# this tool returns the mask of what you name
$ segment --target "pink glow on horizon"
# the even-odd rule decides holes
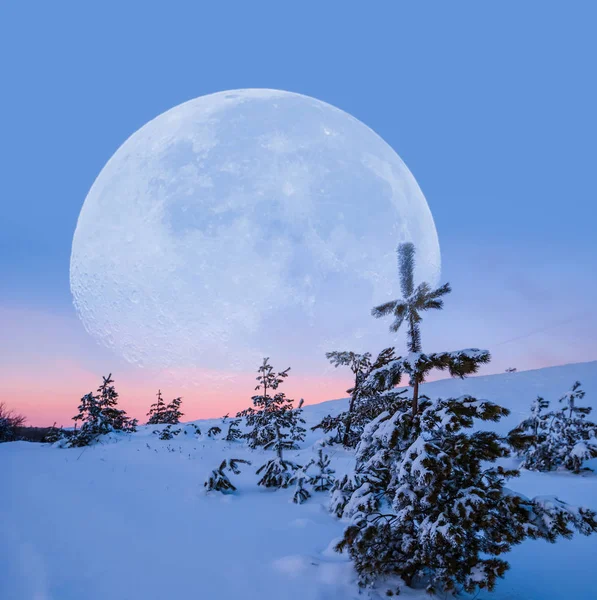
[[[146,422],[146,414],[159,387],[166,401],[180,395],[183,399],[184,421],[220,417],[227,413],[234,414],[238,411],[251,405],[251,397],[254,393],[256,373],[239,374],[234,380],[222,383],[213,378],[207,377],[201,386],[185,389],[165,380],[161,386],[157,381],[158,377],[144,377],[144,381],[136,374],[125,373],[121,376],[116,372],[112,374],[115,387],[119,394],[119,404],[131,416],[138,418],[141,423]],[[63,365],[62,369],[55,369],[50,373],[46,372],[41,376],[32,376],[22,372],[13,372],[10,378],[5,377],[2,383],[3,398],[11,408],[27,417],[27,425],[48,426],[54,423],[67,427],[72,425],[72,418],[76,413],[80,398],[89,391],[95,391],[101,382],[101,376],[87,372],[75,365]],[[350,386],[350,380],[329,376],[315,377],[311,376],[291,377],[282,386],[288,397],[298,400],[304,397],[306,405],[346,396],[345,390]]]
[[[131,416],[145,424],[148,408],[155,400],[155,394],[160,388],[166,401],[180,395],[183,399],[184,421],[220,417],[227,413],[233,414],[251,405],[251,397],[254,393],[256,372],[236,374],[232,379],[228,374],[196,369],[161,373],[138,369],[112,373],[121,406]],[[72,360],[62,359],[49,360],[45,365],[35,365],[33,374],[20,365],[3,374],[0,400],[5,402],[10,408],[26,416],[28,425],[41,426],[57,425],[68,427],[72,425],[72,417],[76,414],[80,398],[88,392],[95,391],[101,382],[101,374],[91,372]],[[297,400],[304,398],[306,405],[346,397],[346,391],[351,385],[351,372],[332,369],[320,376],[297,374],[291,370],[290,375],[280,388],[289,397]],[[561,363],[545,361],[545,357],[537,357],[534,361],[530,356],[527,368],[540,368]],[[428,381],[444,378],[445,374],[437,372]],[[186,386],[176,382],[192,381],[194,385]],[[485,368],[482,374],[489,374]]]

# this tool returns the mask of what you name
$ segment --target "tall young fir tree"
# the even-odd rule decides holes
[[[258,484],[267,487],[287,487],[292,479],[292,474],[299,466],[284,458],[283,451],[298,448],[297,443],[304,440],[305,430],[301,425],[304,421],[301,416],[301,409],[293,408],[293,400],[287,398],[283,392],[277,391],[279,386],[288,375],[290,368],[276,374],[266,357],[258,370],[258,384],[255,389],[260,392],[252,397],[254,407],[242,411],[239,416],[245,417],[247,427],[251,428],[244,436],[248,441],[248,445],[252,448],[262,447],[273,450],[276,454],[275,458],[268,461],[257,470],[257,474],[263,474]]]
[[[531,416],[509,433],[509,441],[523,460],[521,466],[530,470],[547,471],[562,468],[579,474],[585,461],[597,457],[597,425],[587,419],[593,408],[578,405],[586,394],[581,388],[581,384],[577,381],[569,392],[560,398],[561,409],[546,412],[549,403],[539,397],[533,404],[531,410]]]
[[[349,551],[364,586],[380,577],[395,575],[401,577],[407,585],[425,585],[429,591],[454,591],[459,585],[469,592],[479,588],[492,588],[509,566],[496,557],[527,537],[542,537],[552,541],[560,535],[570,536],[573,527],[586,534],[597,530],[594,512],[572,508],[559,500],[527,499],[507,489],[504,482],[518,472],[488,465],[508,455],[509,448],[496,434],[489,432],[469,432],[474,420],[495,421],[509,412],[495,404],[470,397],[432,401],[419,394],[419,386],[433,368],[446,369],[454,376],[465,377],[489,361],[489,352],[477,349],[428,354],[422,352],[420,338],[420,311],[443,306],[438,298],[449,291],[449,285],[432,292],[425,283],[413,289],[414,247],[399,247],[402,288],[406,300],[377,307],[377,313],[397,316],[392,329],[397,330],[405,319],[409,323],[408,354],[372,371],[362,385],[369,395],[392,393],[405,374],[410,378],[412,398],[396,403],[394,410],[382,413],[365,426],[357,447],[355,471],[335,485],[330,508],[339,516],[352,521],[337,549]]]
[[[373,365],[359,385],[359,395],[367,399],[366,406],[376,406],[380,409],[369,414],[370,418],[364,421],[359,444],[371,434],[371,425],[408,405],[410,409],[414,433],[419,413],[419,387],[433,369],[446,370],[453,376],[463,377],[477,372],[480,366],[490,361],[490,354],[487,350],[472,349],[426,354],[422,352],[420,325],[422,320],[421,311],[442,308],[444,303],[441,297],[450,292],[449,283],[433,291],[428,284],[422,283],[415,288],[414,284],[415,254],[414,246],[409,243],[400,245],[397,251],[403,300],[390,302],[373,309],[372,314],[376,317],[392,314],[395,318],[390,330],[396,333],[404,322],[408,322],[407,348],[410,352],[404,357],[395,357],[392,348],[379,364]],[[374,489],[385,484],[385,480],[377,481],[378,475],[366,474],[367,468],[366,461],[357,462],[357,471],[335,482],[330,505],[330,509],[339,516],[343,515],[345,505],[352,498],[358,498],[369,488]],[[404,376],[408,377],[412,392],[411,398],[404,398],[404,392],[397,389]]]
[[[76,424],[81,423],[80,429],[68,439],[68,445],[72,447],[78,447],[90,445],[100,436],[114,431],[131,432],[136,431],[137,420],[128,418],[126,411],[117,408],[118,400],[118,394],[113,385],[111,374],[103,378],[103,382],[98,389],[96,395],[90,392],[82,398],[78,413],[73,419]]]

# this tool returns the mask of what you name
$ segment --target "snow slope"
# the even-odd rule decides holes
[[[344,525],[329,515],[322,504],[326,496],[317,494],[301,507],[290,503],[292,490],[272,491],[257,489],[254,471],[272,453],[246,450],[245,445],[207,438],[207,428],[220,421],[197,421],[203,436],[181,435],[168,442],[158,440],[145,426],[135,435],[116,437],[89,449],[62,449],[21,442],[0,445],[3,490],[0,497],[0,600],[151,600],[155,599],[346,600],[360,598],[350,563],[331,549],[333,541],[341,535]],[[578,537],[551,545],[543,541],[529,542],[516,548],[508,557],[512,568],[493,594],[482,592],[478,600],[590,600],[596,598],[593,569],[597,555],[597,537]],[[597,361],[519,373],[432,382],[422,388],[428,396],[452,396],[467,393],[499,403],[513,410],[511,416],[495,426],[504,433],[523,418],[537,393],[554,401],[579,379],[587,393],[584,401],[597,411]],[[568,501],[597,509],[597,476],[525,473],[510,486],[526,495],[555,494]],[[233,479],[239,490],[235,495],[204,494],[203,482],[224,457],[252,459],[253,464]],[[347,402],[339,400],[306,407],[305,416],[310,426],[326,414],[340,412]],[[332,464],[339,475],[350,467],[351,454],[333,448]],[[299,462],[313,455],[312,444],[321,436],[310,432],[303,448],[294,455]],[[400,597],[428,597],[414,592]]]

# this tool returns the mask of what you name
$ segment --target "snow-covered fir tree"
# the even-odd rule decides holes
[[[210,476],[204,485],[208,491],[218,491],[224,493],[229,493],[237,490],[236,488],[232,483],[225,471],[229,471],[235,474],[239,474],[240,472],[239,463],[250,465],[250,461],[242,459],[225,459],[218,468],[213,470]]]
[[[263,476],[257,484],[267,487],[288,487],[294,471],[300,466],[284,458],[283,451],[298,448],[297,443],[304,440],[305,430],[301,425],[304,421],[301,415],[301,410],[293,407],[293,400],[286,397],[284,393],[276,390],[288,375],[290,368],[276,374],[269,362],[269,358],[265,358],[258,371],[256,391],[260,392],[252,397],[253,405],[237,415],[245,418],[247,427],[251,428],[244,436],[248,441],[249,447],[254,448],[261,446],[265,449],[271,449],[276,453],[276,457],[269,460],[256,471]]]
[[[164,424],[166,420],[164,420],[166,409],[166,405],[163,399],[161,391],[159,389],[156,395],[157,399],[155,403],[151,405],[150,409],[147,415],[149,418],[147,424],[150,425]]]
[[[244,417],[247,427],[252,428],[243,437],[248,440],[249,447],[253,449],[260,447],[271,448],[274,444],[282,449],[294,449],[298,447],[296,443],[304,440],[305,430],[301,425],[305,423],[301,415],[302,410],[293,408],[294,400],[286,398],[284,392],[277,392],[278,387],[288,375],[290,368],[276,374],[269,362],[269,358],[265,358],[258,371],[256,391],[261,392],[252,397],[253,406],[238,413],[236,417]]]
[[[297,504],[301,504],[307,501],[312,496],[309,490],[310,486],[310,475],[308,474],[308,470],[314,461],[312,459],[308,464],[301,467],[296,470],[289,482],[289,484],[295,484],[295,490],[293,496],[293,502]]]
[[[597,425],[587,419],[593,408],[578,405],[586,394],[577,380],[571,390],[558,399],[561,407],[556,411],[545,412],[549,403],[539,397],[532,405],[531,416],[509,433],[509,441],[523,459],[521,466],[530,470],[547,471],[561,468],[577,473],[581,471],[584,461],[597,457]]]
[[[295,484],[295,489],[293,497],[293,502],[301,504],[311,497],[311,492],[322,492],[329,491],[333,486],[335,479],[334,475],[335,471],[330,467],[330,460],[321,447],[318,450],[317,459],[313,458],[305,465],[296,470],[288,484]]]
[[[53,444],[65,438],[69,437],[70,432],[67,433],[62,427],[58,428],[55,422],[52,426],[44,436],[41,442],[46,443]]]
[[[551,417],[547,411],[550,402],[539,396],[532,402],[530,415],[508,434],[508,440],[518,457],[523,458],[520,467],[538,471],[551,470],[551,460],[547,440]]]
[[[339,518],[343,518],[346,506],[355,491],[361,486],[363,482],[360,476],[356,471],[352,471],[341,478],[337,478],[332,486],[328,508],[334,514]]]
[[[177,397],[172,400],[168,404],[165,409],[164,419],[164,423],[172,425],[180,424],[180,418],[185,415],[181,411],[182,397]]]
[[[325,454],[322,448],[318,448],[317,460],[313,460],[313,465],[316,470],[309,478],[309,483],[315,492],[321,492],[328,491],[333,487],[335,480],[334,473],[336,472],[330,466],[330,459],[327,454]]]
[[[321,422],[312,428],[312,430],[321,429],[326,433],[335,432],[334,436],[330,438],[329,442],[341,443],[346,447],[355,447],[366,424],[382,412],[389,409],[396,398],[377,394],[371,394],[370,389],[363,385],[371,372],[387,364],[395,358],[393,348],[385,348],[373,362],[370,353],[360,354],[348,351],[339,351],[329,352],[325,355],[335,367],[342,366],[348,366],[352,371],[354,378],[354,385],[346,392],[350,394],[349,409],[333,417],[329,415],[323,418]]]
[[[361,396],[366,399],[364,406],[375,407],[375,411],[369,411],[363,420],[359,445],[371,435],[373,426],[381,418],[385,418],[408,405],[414,418],[418,415],[419,387],[433,369],[448,370],[451,376],[464,377],[477,371],[481,365],[490,361],[490,355],[486,350],[472,349],[426,354],[422,352],[420,325],[422,318],[420,314],[423,310],[443,308],[442,296],[450,292],[448,283],[432,292],[428,284],[422,283],[415,290],[414,283],[415,253],[413,244],[402,244],[398,248],[401,288],[405,300],[390,302],[373,309],[372,314],[377,317],[392,313],[395,318],[390,330],[398,331],[404,321],[408,322],[407,348],[410,352],[404,357],[395,355],[393,349],[371,368],[359,385]],[[365,469],[366,460],[357,461],[357,471],[336,482],[333,489],[330,507],[337,515],[346,517],[344,507],[350,498],[359,498],[368,487],[383,486],[386,480],[377,481],[370,472],[366,478],[360,470]],[[412,392],[411,398],[405,398],[405,392],[397,389],[404,376],[408,377]]]
[[[207,433],[208,437],[213,438],[219,436],[222,430],[219,426],[213,426],[208,429]]]
[[[575,529],[586,535],[597,531],[596,513],[587,509],[577,509],[553,497],[529,499],[508,489],[504,484],[519,472],[491,464],[509,455],[509,447],[496,433],[485,431],[470,432],[474,420],[495,421],[507,414],[507,410],[492,403],[465,396],[461,398],[431,401],[423,396],[414,417],[407,403],[392,415],[383,415],[370,424],[358,448],[357,460],[363,482],[355,491],[342,513],[352,513],[352,521],[337,549],[349,551],[362,584],[370,583],[380,577],[398,576],[409,586],[424,586],[430,592],[456,592],[459,587],[470,593],[481,587],[491,590],[508,568],[508,563],[497,557],[527,538],[543,538],[553,542],[560,536],[569,537]]]
[[[305,440],[306,429],[301,425],[306,423],[302,415],[303,411],[304,399],[301,398],[296,407],[291,409],[293,414],[292,413],[291,423],[289,429],[289,437],[294,443],[294,447],[298,449],[298,442],[301,442]]]
[[[179,434],[182,430],[181,428],[173,429],[171,424],[168,424],[164,429],[160,430],[156,430],[152,433],[159,434],[159,439],[165,441],[171,440],[172,439]]]
[[[584,461],[597,457],[597,424],[587,419],[588,415],[592,412],[592,407],[579,406],[578,402],[584,398],[585,392],[581,388],[581,383],[577,381],[573,385],[572,389],[559,399],[562,407],[555,415],[552,425],[553,430],[559,434],[561,445],[557,461],[563,468],[576,473],[580,472]]]
[[[99,436],[115,431],[130,432],[136,431],[137,420],[128,418],[126,411],[117,408],[118,400],[118,394],[115,389],[110,375],[103,377],[103,381],[98,390],[96,395],[90,392],[83,397],[79,406],[79,412],[73,419],[76,424],[82,423],[80,427],[68,440],[67,445],[73,447],[87,446],[97,440]]]
[[[182,397],[174,398],[170,403],[166,404],[162,396],[161,390],[158,390],[157,397],[157,401],[151,405],[150,410],[147,414],[149,415],[148,425],[156,425],[160,424],[175,425],[180,423],[180,418],[185,414],[181,412]]]
[[[227,424],[227,432],[225,437],[225,441],[231,442],[236,441],[242,438],[242,432],[239,427],[239,425],[242,419],[240,418],[234,418],[230,419],[227,414],[223,419],[223,424]]]

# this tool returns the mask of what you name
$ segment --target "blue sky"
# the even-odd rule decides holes
[[[33,2],[8,0],[0,4],[0,43],[2,132],[0,194],[2,210],[0,309],[4,310],[3,362],[41,365],[52,348],[42,325],[23,315],[33,313],[68,322],[75,342],[60,350],[64,355],[100,352],[81,330],[74,313],[67,279],[72,236],[83,200],[100,169],[125,139],[150,119],[187,99],[222,90],[246,87],[280,88],[316,97],[349,112],[375,130],[399,153],[419,182],[434,216],[442,250],[443,278],[454,285],[444,315],[429,317],[424,334],[432,347],[486,346],[494,352],[493,370],[597,359],[597,320],[593,306],[597,291],[597,259],[595,158],[597,88],[595,73],[597,5],[593,2],[297,2]]]

